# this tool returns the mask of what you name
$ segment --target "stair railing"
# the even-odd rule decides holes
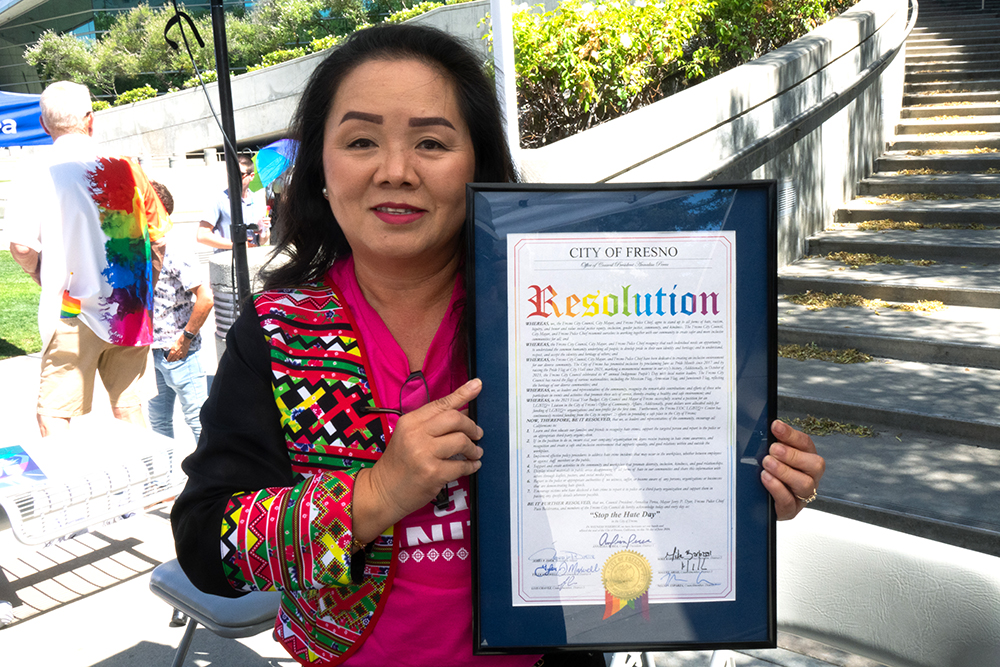
[[[829,94],[818,103],[734,154],[697,180],[746,178],[756,168],[777,157],[856,99],[869,88],[902,50],[916,23],[919,5],[918,0],[910,0],[911,11],[908,23],[898,44],[868,67],[857,74],[842,90]]]

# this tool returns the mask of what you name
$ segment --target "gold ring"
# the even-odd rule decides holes
[[[796,495],[796,498],[801,501],[805,505],[807,505],[816,499],[817,495],[818,489],[814,489],[812,493],[809,497],[805,498]]]

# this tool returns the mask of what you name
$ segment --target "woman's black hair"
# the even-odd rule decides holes
[[[265,288],[293,287],[320,279],[337,258],[350,254],[350,248],[322,192],[324,185],[323,150],[326,121],[339,87],[346,76],[359,66],[373,60],[414,59],[438,68],[449,76],[455,88],[461,114],[468,127],[475,154],[475,182],[513,182],[518,180],[505,134],[499,105],[492,80],[484,74],[480,58],[453,36],[431,27],[401,24],[383,24],[356,32],[328,55],[312,74],[301,97],[292,123],[292,137],[298,140],[298,152],[289,183],[283,194],[280,215],[283,223],[274,256],[285,254],[289,259],[284,265],[269,268],[265,277]]]

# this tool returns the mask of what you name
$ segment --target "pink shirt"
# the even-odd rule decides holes
[[[396,528],[400,545],[399,562],[392,588],[376,629],[345,665],[392,665],[422,667],[433,665],[496,667],[531,667],[541,656],[472,656],[472,629],[469,486],[467,477],[449,485],[451,504],[441,511],[431,503],[403,519]],[[363,296],[355,276],[353,258],[349,257],[334,264],[329,274],[341,291],[357,323],[377,394],[387,407],[396,407],[402,384],[410,374],[409,361],[379,315]],[[465,296],[464,285],[458,277],[447,312],[429,347],[422,371],[427,381],[431,401],[446,396],[468,380],[464,361],[456,362],[453,345],[462,315],[461,304]],[[395,427],[398,417],[389,414],[390,430]]]

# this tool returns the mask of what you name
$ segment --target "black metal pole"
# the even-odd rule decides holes
[[[225,16],[222,0],[211,0],[211,11],[221,120],[225,137],[224,148],[227,170],[229,198],[232,223],[230,236],[233,243],[232,252],[235,265],[237,296],[234,312],[237,316],[250,295],[249,272],[246,249],[247,235],[242,213],[242,180],[241,171],[235,151],[237,143],[234,122],[232,96],[228,60],[228,52],[225,27]]]

